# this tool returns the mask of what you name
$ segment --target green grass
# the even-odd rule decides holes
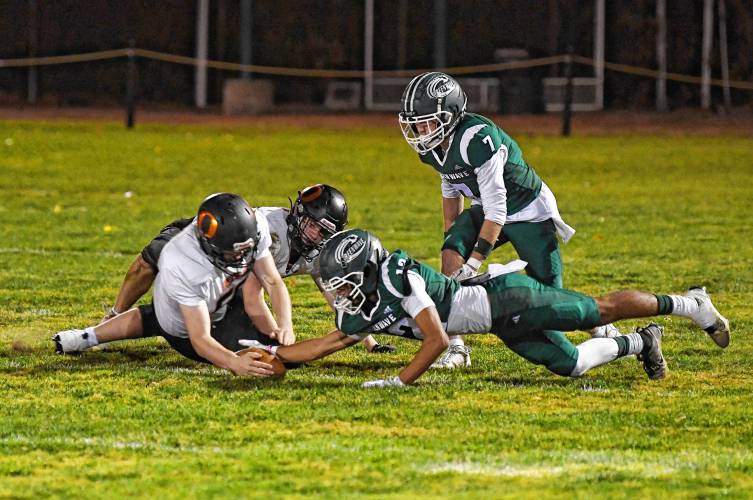
[[[430,372],[408,390],[364,391],[360,382],[398,372],[418,346],[398,339],[399,354],[376,356],[356,347],[291,373],[280,383],[239,378],[183,359],[159,339],[120,344],[112,352],[92,352],[76,358],[55,356],[48,337],[57,330],[91,324],[102,316],[101,302],[111,303],[127,266],[141,247],[171,219],[192,214],[205,194],[225,190],[242,193],[254,205],[283,205],[302,185],[327,181],[348,195],[353,225],[373,230],[389,249],[400,247],[436,267],[441,230],[439,178],[406,147],[397,128],[345,130],[277,127],[230,129],[151,125],[126,132],[119,124],[1,123],[0,129],[0,497],[196,497],[281,496],[457,498],[582,497],[748,497],[753,495],[753,347],[751,211],[753,204],[753,146],[747,138],[616,135],[568,139],[540,136],[518,136],[527,158],[557,194],[563,217],[579,231],[564,251],[566,286],[595,294],[626,287],[676,293],[695,283],[705,284],[734,327],[731,347],[722,352],[685,320],[664,319],[669,379],[649,383],[635,359],[625,359],[571,381],[524,362],[489,335],[471,338],[474,366],[460,372]],[[308,339],[332,329],[332,316],[308,279],[288,279],[298,337]],[[498,262],[513,258],[510,248],[493,254]]]

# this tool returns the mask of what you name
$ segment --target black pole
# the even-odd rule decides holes
[[[568,54],[565,66],[565,75],[566,81],[564,99],[564,103],[562,129],[562,136],[570,136],[571,130],[572,103],[573,97],[572,72],[572,56],[573,50],[572,46],[568,46]]]
[[[131,39],[129,42],[127,75],[126,106],[126,125],[129,129],[134,127],[135,121],[136,82],[137,74],[135,50],[135,40]]]
[[[28,5],[29,14],[28,19],[28,30],[29,34],[28,45],[28,57],[33,58],[37,57],[37,51],[39,43],[39,9],[37,0],[29,0]],[[37,66],[29,66],[27,78],[28,84],[27,100],[29,104],[36,104],[38,96],[38,71]]]
[[[446,0],[435,0],[434,5],[434,67],[439,69],[447,67],[446,51],[447,13],[447,5]]]

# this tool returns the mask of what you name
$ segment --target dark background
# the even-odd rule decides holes
[[[503,1],[447,0],[447,67],[494,63],[494,49],[504,47],[526,48],[533,57],[565,53],[570,42],[578,55],[593,56],[593,2],[589,0]],[[195,56],[196,2],[191,0],[51,1],[39,0],[39,35],[37,56],[59,55],[126,47],[132,37],[137,47],[187,56]],[[253,64],[304,68],[363,69],[364,2],[360,0],[255,0],[253,12]],[[125,58],[113,60],[39,67],[39,102],[60,105],[93,105],[121,103],[125,90]],[[433,66],[433,2],[429,0],[408,0],[405,60],[399,59],[398,0],[375,1],[375,69],[427,68]],[[655,0],[610,0],[606,2],[606,60],[655,69]],[[667,32],[668,70],[677,73],[701,75],[702,0],[668,0],[667,5]],[[143,101],[192,104],[194,67],[139,59],[139,99]],[[727,0],[730,79],[751,81],[753,74],[753,0]],[[235,0],[211,0],[209,59],[239,62],[239,2]],[[29,0],[0,0],[0,58],[26,57],[29,52]],[[606,71],[605,107],[653,109],[655,80]],[[327,80],[273,76],[277,103],[322,103]],[[22,103],[26,97],[27,68],[0,68],[0,103]],[[670,107],[699,106],[699,85],[667,82]],[[233,72],[209,70],[209,102],[220,102],[223,79],[238,76]],[[712,77],[720,78],[718,28],[715,18]],[[753,92],[732,90],[733,105],[753,103]],[[531,71],[535,77],[562,74],[562,68],[551,67]],[[592,76],[591,67],[575,65],[575,76]],[[714,103],[720,102],[721,89],[712,88]]]

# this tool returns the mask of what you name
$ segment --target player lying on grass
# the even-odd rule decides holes
[[[637,354],[650,379],[661,379],[666,375],[667,367],[661,349],[662,328],[654,323],[633,333],[612,338],[593,338],[575,346],[560,331],[585,330],[614,321],[668,314],[690,318],[722,348],[729,344],[729,322],[717,312],[704,288],[691,288],[685,295],[657,295],[631,290],[614,292],[602,297],[594,298],[569,290],[548,286],[521,274],[505,274],[494,277],[480,277],[475,284],[451,279],[416,261],[403,251],[386,252],[376,237],[363,230],[355,229],[336,234],[324,246],[320,259],[321,273],[326,288],[335,294],[336,330],[325,336],[288,346],[265,348],[284,362],[305,362],[318,359],[357,343],[363,336],[377,332],[421,340],[421,347],[411,362],[396,377],[364,383],[364,387],[400,386],[412,383],[426,371],[448,345],[448,334],[494,333],[512,350],[532,363],[543,365],[557,375],[579,377],[590,369],[629,355]],[[241,345],[257,345],[252,341],[241,341]]]
[[[441,270],[443,274],[462,280],[476,275],[482,263],[494,249],[507,242],[511,243],[522,260],[527,261],[526,273],[541,283],[559,288],[563,286],[563,267],[557,235],[566,243],[575,231],[561,219],[554,194],[526,161],[518,144],[498,126],[486,117],[466,111],[466,95],[457,81],[449,75],[439,72],[429,72],[416,76],[403,92],[399,122],[407,143],[418,153],[420,161],[432,167],[440,175],[445,236],[441,250]],[[449,348],[434,366],[442,369],[470,365],[470,351],[460,336],[451,336]],[[596,337],[620,335],[612,325],[604,325],[589,332]],[[463,209],[463,198],[469,198],[472,203],[469,209]]]
[[[239,195],[220,193],[206,198],[200,205],[197,216],[164,245],[158,260],[159,270],[155,280],[153,304],[143,305],[123,313],[97,326],[79,330],[61,331],[53,337],[58,353],[82,352],[102,342],[162,335],[175,350],[189,359],[209,363],[239,375],[269,375],[273,373],[269,364],[258,361],[259,353],[238,355],[234,352],[242,348],[238,339],[252,338],[265,344],[273,343],[292,344],[295,340],[292,326],[290,298],[270,252],[272,242],[265,214],[253,209]],[[263,283],[269,293],[274,311],[274,317],[263,299],[259,283]]]
[[[317,184],[303,189],[289,209],[280,207],[261,207],[256,210],[265,216],[271,237],[270,251],[279,274],[284,278],[297,275],[310,275],[331,307],[334,298],[323,290],[319,274],[318,255],[324,242],[333,234],[344,229],[348,219],[348,209],[344,195],[334,187],[324,184]],[[195,219],[188,218],[175,220],[167,226],[146,246],[129,267],[114,304],[103,320],[109,319],[130,309],[151,287],[159,270],[160,253],[167,243]],[[396,349],[390,345],[381,345],[370,335],[363,342],[368,351],[376,353],[392,352]],[[253,274],[248,279],[254,282],[260,296],[264,293],[263,287],[258,287],[258,281]]]

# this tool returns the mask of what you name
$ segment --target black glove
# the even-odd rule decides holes
[[[397,350],[396,346],[389,344],[376,344],[370,352],[373,353],[393,353]]]

